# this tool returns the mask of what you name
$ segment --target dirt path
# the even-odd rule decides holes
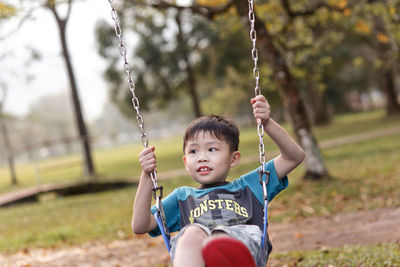
[[[278,252],[336,247],[347,245],[393,243],[400,243],[400,208],[388,208],[380,210],[339,214],[331,216],[309,218],[288,223],[271,223],[269,231],[274,248],[273,252]],[[127,240],[120,240],[109,243],[103,243],[95,242],[76,247],[37,249],[9,255],[0,254],[0,266],[27,266],[31,267],[42,266],[132,266],[149,266],[159,264],[169,265],[169,257],[161,238],[150,238],[145,235]]]

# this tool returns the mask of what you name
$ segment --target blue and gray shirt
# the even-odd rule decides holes
[[[258,225],[262,231],[263,227],[263,193],[257,170],[253,171],[240,177],[229,183],[221,183],[210,186],[204,186],[198,189],[191,187],[185,186],[177,188],[165,198],[162,201],[166,219],[167,226],[170,232],[178,231],[188,224],[197,223],[201,224],[211,229],[219,225],[230,225],[245,224]],[[269,182],[267,188],[269,202],[282,190],[288,186],[288,178],[278,179],[272,159],[265,166],[265,170],[270,172]],[[161,235],[158,227],[148,234],[154,236]],[[154,215],[156,208],[154,205],[150,210]]]

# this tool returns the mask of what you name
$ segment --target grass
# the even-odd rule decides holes
[[[374,209],[382,207],[400,206],[400,200],[396,191],[400,186],[400,153],[400,135],[395,135],[324,150],[323,153],[332,178],[328,181],[305,181],[301,179],[305,167],[301,166],[290,175],[290,187],[271,202],[269,213],[271,221],[288,221],[299,218],[349,211]],[[13,252],[24,249],[80,244],[95,240],[113,240],[133,237],[130,228],[132,205],[136,188],[133,187],[114,191],[63,198],[49,194],[42,196],[39,204],[28,204],[0,209],[0,252]],[[274,260],[290,263],[288,266],[339,266],[366,266],[362,256],[380,254],[371,252],[380,251],[387,257],[372,256],[372,266],[384,266],[385,259],[392,260],[390,253],[398,251],[399,247],[388,245],[367,247],[349,247],[334,249],[327,251],[300,252],[275,255]],[[366,113],[347,115],[336,117],[331,125],[315,128],[315,133],[320,141],[345,135],[356,134],[400,125],[399,120],[385,118],[382,110]],[[95,152],[95,160],[101,179],[113,179],[120,178],[136,180],[140,171],[136,156],[142,148],[139,143]],[[175,137],[168,140],[157,140],[152,143],[156,146],[160,172],[181,168],[181,137]],[[36,184],[33,164],[17,165],[21,185],[14,187],[8,186],[9,179],[0,179],[0,193]],[[257,141],[255,128],[241,130],[241,150],[244,157],[257,153]],[[75,174],[52,171],[41,179],[42,183],[79,179],[79,167]],[[194,185],[190,178],[184,177],[177,177],[159,182],[164,186],[166,194],[182,184]],[[238,166],[231,171],[230,177],[235,177],[258,166],[256,162]],[[76,160],[77,156],[43,161],[40,166],[51,166]],[[7,169],[0,168],[0,177],[7,177]],[[266,143],[268,151],[274,148],[268,139]],[[350,264],[344,261],[351,260]]]
[[[396,266],[400,266],[400,244],[381,244],[383,245],[371,246],[346,246],[342,248],[325,249],[310,251],[292,252],[288,253],[272,254],[268,266],[272,267],[277,266],[297,267],[308,266],[341,266],[352,267],[387,266],[387,267]]]
[[[400,185],[400,152],[400,134],[391,136],[325,150],[324,155],[332,179],[321,181],[305,181],[301,179],[302,166],[294,171],[289,188],[279,195],[279,201],[271,201],[271,220],[282,221],[317,215],[323,215],[341,212],[347,212],[359,210],[366,210],[390,206],[400,206],[400,200],[397,189]]]
[[[26,187],[49,183],[76,180],[82,179],[82,160],[80,156],[76,155],[55,158],[49,159],[37,160],[36,164],[32,163],[17,164],[17,174],[20,185],[14,186],[10,185],[10,175],[6,167],[0,167],[0,193],[8,192]],[[94,161],[98,175],[98,179],[107,180],[138,179],[140,172],[140,166],[136,157],[143,148],[140,142],[131,145],[121,146],[110,149],[94,151]],[[362,133],[373,130],[386,128],[394,126],[400,126],[399,118],[385,118],[385,114],[383,110],[378,110],[361,113],[349,114],[337,116],[333,119],[333,123],[323,127],[314,127],[314,133],[318,140],[321,141],[337,137]],[[181,136],[176,136],[168,139],[160,140],[151,140],[151,145],[156,146],[158,162],[158,170],[160,173],[183,167],[182,162],[182,143]],[[240,148],[243,157],[256,154],[258,151],[258,139],[255,127],[241,129]],[[276,146],[266,137],[265,142],[266,152],[276,149]],[[284,124],[283,126],[291,132],[290,126]]]
[[[0,225],[0,251],[14,251],[26,248],[35,247],[48,247],[61,245],[80,244],[80,243],[98,239],[107,240],[118,238],[132,237],[130,226],[130,218],[132,210],[133,196],[136,191],[133,188],[100,193],[91,196],[91,194],[65,198],[54,198],[54,196],[45,196],[40,204],[32,204],[22,205],[10,208],[4,208],[0,210],[0,217],[2,222]]]

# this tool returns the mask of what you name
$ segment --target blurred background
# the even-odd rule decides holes
[[[135,114],[115,35],[108,1],[29,1],[17,3],[1,1],[1,96],[2,136],[0,162],[5,165],[10,155],[16,163],[77,152],[86,139],[95,148],[103,148],[138,140],[138,129],[135,125]],[[399,1],[300,1],[293,3],[286,1],[258,1],[257,10],[260,25],[258,39],[259,50],[260,86],[271,104],[274,118],[291,122],[296,133],[304,125],[308,129],[314,125],[328,124],[334,114],[384,108],[388,117],[400,113],[399,100]],[[169,136],[179,132],[189,120],[203,114],[217,113],[236,118],[242,126],[252,124],[249,101],[253,94],[251,43],[249,38],[246,5],[239,6],[235,1],[148,1],[120,1],[114,4],[118,10],[123,31],[141,110],[145,115],[146,126],[152,137]],[[90,150],[83,144],[83,151],[90,155]],[[89,166],[89,173],[95,173],[94,166]]]
[[[158,153],[165,163],[159,168],[167,172],[182,168],[178,163],[181,156],[180,136],[186,124],[197,116],[215,113],[234,118],[241,129],[244,154],[250,157],[258,153],[256,131],[249,101],[254,95],[255,83],[254,73],[260,73],[260,88],[271,105],[272,117],[286,127],[306,151],[307,157],[298,174],[298,179],[323,181],[339,175],[326,149],[333,146],[322,142],[399,126],[400,102],[400,0],[305,0],[297,1],[283,0],[255,1],[257,51],[252,50],[248,5],[247,1],[231,0],[166,1],[122,0],[113,3],[118,13],[133,80],[150,142],[165,147]],[[141,136],[124,67],[111,13],[110,0],[60,0],[22,1],[0,0],[0,193],[7,193],[30,187],[69,181],[87,182],[110,181],[136,181],[140,171],[136,156],[141,149]],[[393,163],[391,175],[397,184],[398,169]],[[398,144],[398,138],[391,141],[394,149]],[[256,56],[259,70],[253,70]],[[20,242],[13,250],[25,247]],[[397,201],[385,205],[400,205]]]

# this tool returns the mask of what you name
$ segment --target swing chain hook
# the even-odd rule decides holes
[[[157,182],[157,178],[156,171],[152,171],[150,174],[150,175],[153,185],[152,189],[153,193],[153,198],[157,201],[158,197],[159,198],[161,199],[163,196],[163,188],[162,186],[158,186]]]

